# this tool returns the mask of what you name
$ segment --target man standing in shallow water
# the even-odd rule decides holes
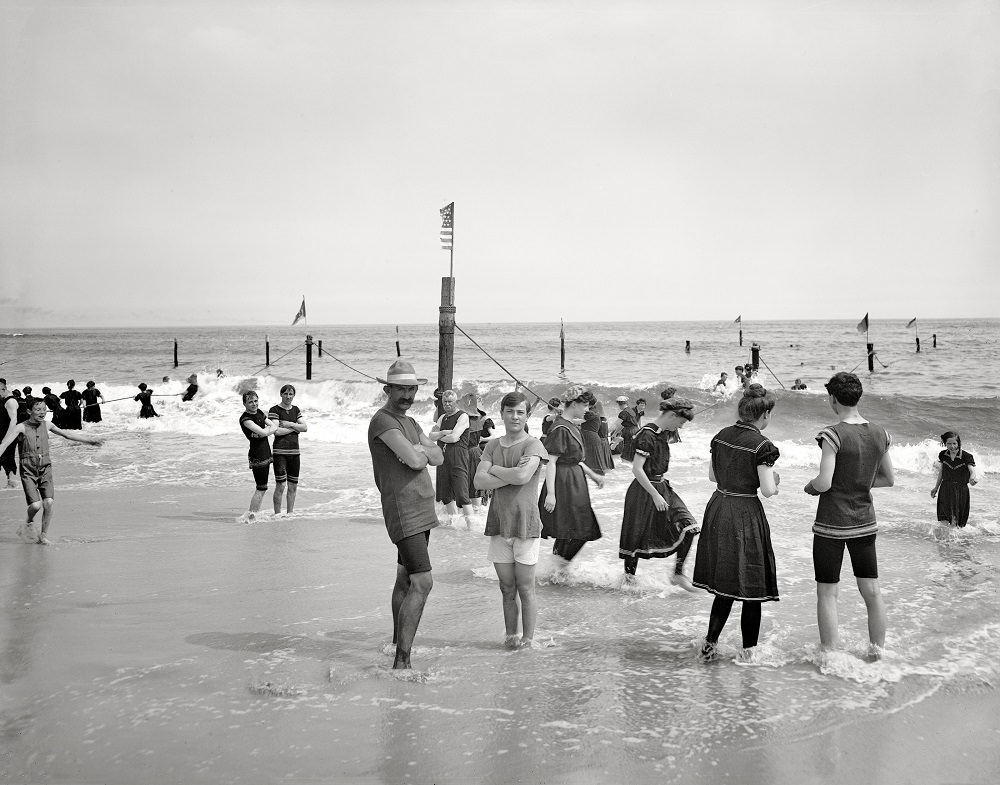
[[[368,440],[376,485],[380,492],[384,520],[390,538],[398,550],[396,579],[392,595],[393,641],[396,647],[393,669],[410,669],[411,646],[428,596],[433,584],[428,548],[430,530],[438,525],[435,509],[435,493],[427,467],[440,465],[443,461],[442,450],[423,433],[416,421],[407,415],[419,386],[428,380],[416,377],[412,364],[398,359],[389,369],[385,379],[379,379],[387,396],[387,403],[375,413],[369,425]]]

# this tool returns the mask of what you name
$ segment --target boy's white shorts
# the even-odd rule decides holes
[[[488,557],[491,562],[498,563],[518,563],[526,565],[534,565],[538,563],[540,548],[540,537],[524,539],[512,537],[508,538],[493,534],[490,539]]]

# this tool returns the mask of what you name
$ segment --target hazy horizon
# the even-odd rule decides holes
[[[459,321],[613,321],[837,318],[857,319],[880,308],[901,318],[992,317],[1000,284],[1000,4],[969,0],[847,0],[804,5],[796,0],[483,0],[257,1],[29,4],[0,0],[0,325],[201,325],[208,314],[221,325],[290,323],[304,293],[317,323],[433,323],[450,255],[439,246],[440,208],[455,202],[454,255]]]

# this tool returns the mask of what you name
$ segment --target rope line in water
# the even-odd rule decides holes
[[[787,389],[785,386],[773,371],[766,363],[758,354],[758,358],[760,361],[782,387],[783,389]]]
[[[544,400],[539,394],[521,381],[497,360],[474,339],[470,336],[457,323],[453,326],[458,330],[498,366],[502,370],[517,384],[532,393],[540,401]]]
[[[327,350],[322,350],[319,355],[319,357],[326,355],[358,374],[374,381],[378,382],[377,378],[369,375],[357,369],[345,362],[341,360]]]
[[[272,366],[288,355],[306,345],[304,341],[294,347],[290,350],[279,357],[271,363]],[[256,376],[262,371],[266,370],[270,365],[266,365],[249,375]]]

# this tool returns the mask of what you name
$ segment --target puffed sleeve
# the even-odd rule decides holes
[[[637,433],[633,441],[633,446],[636,453],[641,454],[647,457],[653,453],[656,437],[649,429],[644,428]]]
[[[943,463],[946,457],[946,452],[947,451],[943,450],[938,454],[937,460],[939,463]]]
[[[558,426],[552,428],[547,435],[545,443],[545,449],[550,453],[558,455],[562,455],[569,450],[571,437],[565,426]]]
[[[778,448],[771,441],[765,441],[760,447],[756,455],[756,465],[762,465],[773,466],[780,456]]]
[[[974,458],[971,453],[968,453],[963,451],[963,455],[964,461],[968,466],[975,466],[976,464]]]

